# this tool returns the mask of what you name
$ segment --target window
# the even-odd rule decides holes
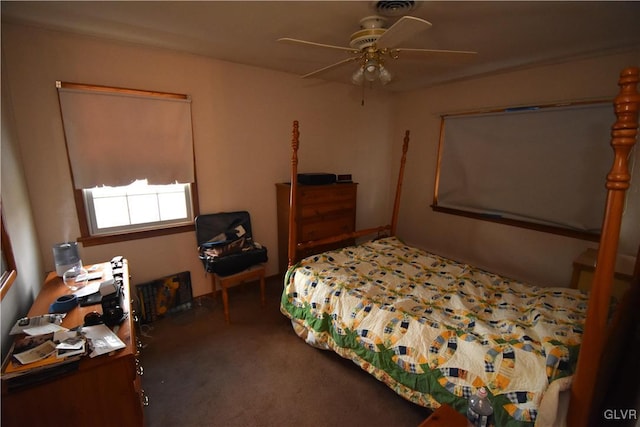
[[[188,95],[132,89],[119,88],[73,83],[57,82],[58,96],[81,235],[78,240],[86,246],[190,231],[194,230],[193,220],[198,213],[198,206],[191,118],[191,100]]]
[[[91,189],[83,189],[83,195],[88,217],[91,235],[95,235],[163,228],[167,226],[190,224],[193,220],[193,212],[191,204],[190,184],[149,185],[147,180],[139,180],[127,186],[111,187],[98,187]]]
[[[443,116],[433,206],[435,211],[465,216],[589,240],[598,241],[602,222],[602,209],[606,196],[605,179],[611,164],[613,153],[609,144],[611,123],[615,121],[614,111],[610,102],[585,102],[574,104],[508,108],[504,110]]]

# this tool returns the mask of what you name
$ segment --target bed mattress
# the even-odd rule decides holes
[[[354,362],[405,398],[420,405],[435,408],[445,402],[464,414],[469,396],[480,386],[486,387],[493,406],[496,426],[534,425],[543,396],[553,382],[562,379],[562,390],[567,388],[575,367],[587,305],[587,294],[574,289],[535,287],[435,255],[407,245],[395,237],[390,237],[305,258],[287,272],[280,310],[292,320],[296,333],[310,344],[322,349],[330,349]]]

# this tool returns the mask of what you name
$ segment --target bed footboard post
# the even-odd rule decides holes
[[[299,146],[299,124],[297,120],[293,121],[292,139],[291,148],[292,146],[291,168],[291,184],[289,206],[289,221],[288,228],[289,232],[288,249],[288,267],[290,267],[296,262],[297,256],[297,234],[296,236],[297,229],[296,225],[297,221],[295,208],[296,204],[297,184],[297,172],[298,158],[297,154]]]
[[[391,227],[390,234],[395,237],[397,225],[399,213],[401,196],[404,172],[409,141],[410,139],[410,131],[406,129],[403,145],[402,154],[398,178],[395,197],[391,223]]]
[[[620,91],[614,102],[617,119],[612,128],[612,138],[611,142],[614,152],[614,161],[606,182],[607,198],[595,272],[592,284],[584,330],[577,366],[571,390],[571,397],[567,420],[569,427],[587,427],[593,408],[598,369],[606,340],[606,331],[614,272],[626,190],[629,186],[630,176],[628,161],[631,150],[635,144],[638,130],[638,113],[640,98],[637,88],[639,80],[639,67],[632,67],[621,71],[619,82]]]

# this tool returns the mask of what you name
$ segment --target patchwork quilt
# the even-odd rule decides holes
[[[466,412],[468,397],[482,386],[487,388],[494,410],[495,424],[499,426],[534,425],[544,393],[552,382],[573,375],[587,307],[587,294],[574,289],[535,287],[410,247],[394,237],[390,237],[305,258],[287,272],[280,310],[291,319],[297,333],[310,344],[323,349],[330,349],[354,362],[407,399],[423,406],[434,408],[445,402],[461,412]]]

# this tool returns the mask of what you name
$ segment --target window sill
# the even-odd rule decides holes
[[[574,230],[566,228],[558,227],[519,220],[499,217],[500,216],[485,215],[478,213],[440,206],[432,203],[431,207],[434,212],[439,212],[471,218],[523,228],[559,235],[584,240],[598,242],[600,239],[600,233],[590,233],[586,231]]]
[[[162,236],[187,232],[191,232],[195,231],[195,224],[187,224],[189,225],[184,225],[167,228],[130,232],[118,234],[90,236],[77,238],[81,244],[86,247],[128,241]]]

